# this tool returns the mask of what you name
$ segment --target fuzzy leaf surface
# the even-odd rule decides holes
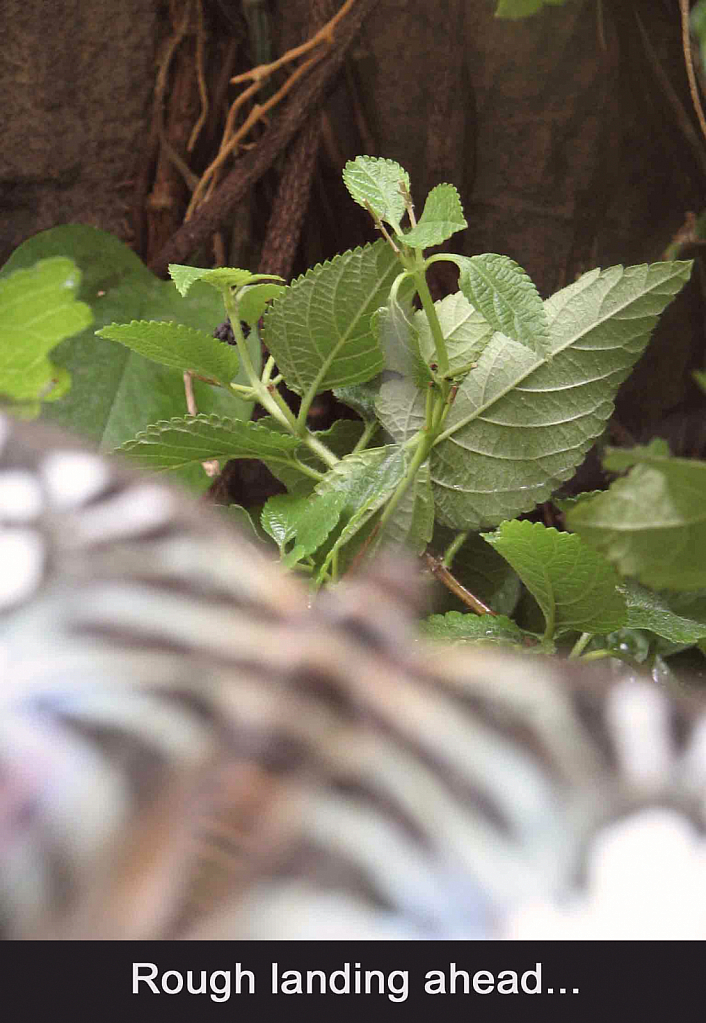
[[[365,383],[339,387],[334,389],[334,394],[337,399],[351,408],[367,423],[371,423],[377,419],[375,406],[382,380],[379,376]]]
[[[316,486],[315,492],[320,495],[339,493],[345,496],[341,517],[342,528],[327,556],[325,567],[334,555],[360,531],[389,498],[403,477],[406,466],[405,453],[395,444],[346,456],[326,474],[325,478]]]
[[[316,551],[324,542],[338,521],[345,498],[342,494],[332,493],[324,496],[316,495],[312,498],[289,495],[276,495],[268,499],[262,511],[261,520],[262,526],[277,544],[286,567],[290,567]],[[288,551],[287,546],[295,540],[294,548]]]
[[[414,480],[400,500],[392,515],[380,540],[387,548],[406,550],[418,555],[423,553],[430,541],[433,533],[434,519],[434,506],[428,464],[424,464],[420,467]]]
[[[97,335],[116,341],[153,362],[185,371],[189,371],[218,382],[226,388],[238,373],[239,360],[236,348],[220,342],[212,336],[184,324],[150,321],[133,321],[125,324],[110,324],[97,331]]]
[[[497,5],[494,17],[512,20],[516,20],[530,16],[542,10],[544,6],[559,6],[565,4],[568,0],[497,0]]]
[[[475,368],[463,379],[447,418],[444,431],[431,453],[432,482],[439,519],[454,528],[476,530],[533,509],[573,474],[612,413],[615,393],[645,348],[660,313],[688,279],[691,262],[673,262],[589,272],[545,302],[550,334],[550,359],[540,357],[504,335],[496,332],[482,353]],[[398,439],[401,425],[423,422],[424,397],[410,382],[398,381],[392,410],[387,410],[383,385],[377,408],[385,427]]]
[[[375,405],[377,414],[385,429],[398,443],[403,443],[416,434],[424,424],[424,395],[409,378],[392,377],[381,385]]]
[[[574,534],[563,533],[539,523],[515,520],[501,524],[497,531],[483,536],[513,567],[536,600],[545,618],[548,636],[574,631],[606,634],[621,628],[626,622],[626,600],[618,588],[619,579],[614,569],[605,559]]]
[[[327,431],[314,431],[314,437],[324,443],[339,459],[351,453],[363,431],[363,424],[358,421],[341,419],[334,422]],[[269,461],[264,455],[263,460],[272,473],[287,487],[288,493],[302,496],[310,494],[316,485],[316,479],[302,473],[296,464],[287,464]],[[300,442],[300,446],[296,452],[297,463],[301,463],[321,473],[326,473],[326,466],[313,451]],[[262,417],[259,422],[275,432],[281,432],[285,436],[290,436],[281,424],[269,417]]]
[[[255,325],[267,308],[269,302],[279,296],[286,290],[284,285],[269,283],[257,284],[247,288],[238,296],[238,316],[251,327]]]
[[[410,295],[401,299],[391,295],[386,305],[379,308],[373,315],[371,322],[372,327],[377,336],[384,355],[386,369],[394,371],[412,379],[419,387],[423,387],[432,378],[429,369],[420,355],[419,331]]]
[[[382,511],[382,506],[371,516],[367,517],[360,530],[357,530],[355,541],[357,548],[365,543],[366,559],[371,560],[378,551],[403,551],[418,555],[425,551],[432,537],[434,524],[434,508],[428,466],[424,464],[418,471],[414,479],[401,498],[382,532],[376,528]],[[355,549],[344,552],[347,566],[355,556]]]
[[[628,475],[615,481],[606,492],[579,503],[567,516],[567,525],[613,562],[622,574],[635,577],[644,585],[657,589],[693,590],[706,586],[706,462],[672,457],[660,446],[653,443],[647,447],[609,451],[604,460],[605,467],[615,472],[633,466]]]
[[[384,357],[371,323],[372,313],[385,302],[391,286],[399,271],[399,265],[388,245],[381,239],[376,243],[341,254],[329,262],[318,265],[296,280],[269,308],[264,317],[264,341],[291,389],[301,395],[316,394],[335,387],[365,382],[383,370]]]
[[[33,236],[17,248],[0,272],[2,280],[18,268],[30,268],[39,260],[70,253],[82,273],[78,297],[91,308],[95,324],[62,342],[55,352],[56,361],[71,374],[71,390],[62,400],[42,405],[42,418],[83,438],[90,446],[109,452],[131,438],[147,424],[187,414],[182,372],[150,361],[119,344],[95,335],[95,330],[107,324],[146,319],[177,322],[206,332],[223,318],[223,302],[220,294],[210,287],[197,288],[183,299],[172,283],[155,277],[128,246],[106,232],[82,224],[51,228]],[[199,412],[249,420],[253,404],[242,400],[226,389],[193,379],[193,391]],[[200,465],[176,473],[174,479],[201,490],[210,482]],[[252,335],[246,340],[254,366],[260,366],[260,340]],[[248,383],[242,372],[238,383]]]
[[[422,215],[416,226],[403,235],[404,243],[410,247],[422,249],[441,244],[457,232],[468,227],[463,213],[463,209],[457,189],[452,184],[439,184],[430,191],[427,197]]]
[[[468,612],[449,611],[444,614],[438,614],[427,617],[421,624],[423,633],[432,640],[457,643],[477,643],[481,642],[502,645],[522,645],[525,634],[511,619],[504,616],[478,615]]]
[[[395,161],[384,158],[365,156],[360,156],[347,163],[343,172],[343,180],[354,201],[364,208],[370,207],[379,219],[389,224],[399,234],[400,222],[405,212],[405,202],[400,189],[400,181],[409,191],[410,183],[409,174]]]
[[[261,516],[261,524],[266,533],[274,540],[278,547],[282,556],[285,552],[286,546],[295,537],[298,516],[305,503],[305,499],[289,494],[279,494],[269,497],[262,509]]]
[[[82,275],[73,261],[63,256],[38,261],[34,266],[16,271],[0,281],[0,393],[22,403],[57,398],[69,388],[68,374],[53,365],[46,355],[64,339],[84,330],[93,322],[91,307],[76,299]]]
[[[460,268],[459,287],[469,302],[479,311],[494,330],[502,333],[528,348],[539,356],[551,355],[547,317],[544,305],[534,284],[525,271],[515,261],[504,255],[490,253],[471,257],[454,256],[453,260]]]
[[[477,361],[495,332],[483,315],[476,310],[461,292],[456,292],[435,303],[436,312],[446,345],[449,362],[449,376],[460,376],[466,373]],[[414,314],[413,321],[418,333],[420,353],[426,362],[435,362],[436,355],[433,337],[428,320],[422,309]]]
[[[706,623],[677,613],[672,608],[665,594],[656,593],[631,580],[622,588],[626,598],[628,615],[627,620],[627,628],[647,630],[675,644],[693,644],[706,637]]]
[[[168,270],[177,289],[182,297],[186,295],[194,283],[202,281],[221,291],[225,288],[241,286],[265,278],[282,280],[274,275],[266,275],[254,274],[250,271],[236,268],[222,267],[207,269],[175,264],[170,264]]]
[[[275,432],[258,423],[227,419],[216,416],[199,415],[195,417],[177,417],[152,425],[117,449],[117,453],[125,455],[142,468],[158,471],[171,470],[212,459],[245,458],[266,459],[271,462],[294,463],[293,453],[301,443],[298,438]]]

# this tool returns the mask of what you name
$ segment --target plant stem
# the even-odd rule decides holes
[[[271,375],[275,365],[275,361],[273,356],[270,356],[267,361],[262,374],[261,381],[264,385],[268,385],[271,381]]]
[[[448,414],[450,407],[450,397],[451,391],[448,382],[441,382],[440,387],[440,391],[435,404],[431,431],[434,438],[434,444]]]
[[[363,433],[354,447],[351,453],[355,454],[365,449],[368,443],[376,431],[379,427],[379,423],[375,420],[370,422],[366,422],[364,428]]]
[[[569,659],[576,659],[582,654],[585,648],[594,635],[592,633],[584,632],[575,643],[569,655]]]
[[[330,469],[338,464],[340,460],[327,446],[320,441],[307,429],[302,437],[302,439],[312,452],[316,454]]]
[[[459,550],[465,542],[469,534],[468,529],[457,533],[454,539],[449,545],[443,555],[442,563],[447,569],[451,568],[454,559]]]
[[[406,473],[395,490],[386,506],[379,523],[379,530],[382,532],[405,493],[416,477],[418,471],[428,456],[431,446],[427,433],[423,430],[417,447],[413,455]]]
[[[417,250],[416,255],[416,263],[413,274],[416,289],[419,295],[424,312],[428,320],[435,346],[440,376],[445,377],[449,370],[449,363],[448,354],[442,329],[438,319],[430,291],[426,279],[423,257],[421,251]]]
[[[257,391],[261,381],[255,370],[240,324],[237,307],[231,289],[227,288],[223,292],[224,303],[241,361],[253,389]]]
[[[295,458],[296,466],[297,470],[317,482],[319,482],[324,478],[325,474],[316,470]]]
[[[275,386],[270,383],[266,385],[261,384],[258,390],[258,399],[269,411],[271,404],[267,406],[262,396],[268,396],[270,403],[274,404],[285,418],[288,425],[289,431],[298,436],[300,432],[297,428],[296,418]]]
[[[546,626],[543,638],[544,642],[549,642],[553,640],[555,629],[556,620],[555,615],[555,607],[553,603],[546,619]]]
[[[265,382],[269,371],[270,375],[275,362],[270,358],[267,363],[261,380],[256,372],[241,328],[235,301],[229,288],[224,294],[224,300],[241,361],[251,385],[253,394],[262,406],[291,434],[298,437],[330,468],[337,464],[339,460],[325,445],[314,437],[304,424],[299,424],[294,415],[286,404],[273,383]]]
[[[581,658],[582,662],[586,662],[608,658],[608,657],[618,659],[626,663],[632,667],[640,670],[641,666],[629,655],[617,650],[605,648],[591,651],[585,654]]]
[[[425,404],[425,424],[424,428],[429,435],[433,435],[434,422],[436,410],[436,395],[434,386],[430,383],[427,388]]]

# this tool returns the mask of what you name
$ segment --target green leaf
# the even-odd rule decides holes
[[[405,187],[409,192],[410,184],[409,174],[393,160],[367,156],[360,156],[347,163],[343,172],[343,180],[354,201],[365,209],[369,205],[378,218],[392,226],[396,233],[400,234],[400,222],[405,212],[405,201],[400,189],[400,182],[404,182]]]
[[[402,479],[406,468],[406,455],[396,444],[346,456],[329,471],[321,482],[317,484],[315,492],[323,496],[332,493],[342,494],[345,498],[341,514],[342,529],[329,552],[322,568],[321,579],[333,556],[358,533],[373,515],[386,502]]]
[[[567,0],[497,0],[497,7],[495,13],[496,18],[515,20],[530,16],[542,10],[544,6],[560,6],[567,2]]]
[[[427,198],[422,216],[415,227],[403,235],[404,243],[413,248],[422,249],[441,244],[457,232],[464,229],[468,226],[463,214],[463,209],[457,189],[452,184],[440,184],[431,190]]]
[[[468,300],[482,315],[495,331],[499,331],[528,348],[537,355],[551,357],[549,330],[545,308],[534,284],[524,270],[514,261],[507,256],[490,253],[471,257],[457,256],[450,257],[460,267],[459,288]]]
[[[460,291],[434,303],[449,357],[449,377],[459,377],[466,373],[474,366],[493,335],[493,329],[482,315],[472,306]],[[414,322],[418,332],[420,350],[423,358],[428,362],[434,361],[436,357],[435,343],[428,320],[422,309],[415,313]]]
[[[690,470],[697,466],[696,471],[700,473],[699,466],[706,470],[706,463],[684,458],[676,458],[671,455],[668,442],[662,438],[656,437],[646,445],[639,445],[632,448],[616,448],[606,447],[604,454],[603,463],[605,468],[612,472],[622,472],[637,465],[649,465],[658,468],[678,468]],[[696,475],[695,480],[701,479],[701,475]]]
[[[65,393],[70,383],[69,375],[52,364],[46,355],[62,340],[87,328],[93,319],[90,307],[76,299],[82,274],[71,259],[56,257],[42,260],[30,268],[17,270],[0,281],[0,394],[22,403],[31,403],[57,397],[57,383],[61,393]]]
[[[306,502],[303,498],[288,494],[280,494],[269,497],[261,511],[261,524],[266,533],[274,540],[282,556],[286,551],[286,547],[295,537],[298,514]]]
[[[306,555],[314,553],[324,542],[339,520],[345,500],[345,493],[330,493],[325,495],[315,495],[311,498],[303,500],[303,506],[299,515],[296,530],[297,545],[303,549]]]
[[[551,501],[559,511],[565,514],[584,501],[589,499],[594,496],[604,492],[599,490],[585,491],[573,496],[561,497],[554,496]]]
[[[642,584],[658,589],[691,590],[706,586],[706,463],[671,457],[666,453],[663,446],[639,447],[627,450],[610,450],[603,462],[607,468],[615,472],[634,466],[626,477],[616,480],[607,491],[581,503],[567,515],[567,525],[614,563],[622,574],[636,577]]]
[[[179,293],[182,297],[186,296],[192,285],[198,281],[202,281],[209,284],[221,292],[230,287],[238,287],[266,277],[272,278],[277,275],[257,275],[247,270],[224,267],[208,269],[169,263],[168,270]]]
[[[381,377],[379,376],[365,383],[338,387],[334,389],[334,395],[338,400],[352,409],[367,423],[374,422],[377,418],[375,404],[381,384]]]
[[[442,432],[431,454],[431,472],[438,518],[454,528],[475,530],[532,509],[572,476],[612,413],[615,393],[646,346],[659,314],[688,279],[691,263],[677,262],[589,272],[545,302],[549,325],[551,362],[497,332],[480,356],[477,367],[462,381]],[[395,393],[395,416],[403,409],[408,423],[423,421],[424,397],[408,382],[406,395]],[[384,386],[377,406],[384,425],[396,438],[395,426],[385,418],[382,402]]]
[[[183,324],[149,321],[133,321],[125,324],[111,324],[95,332],[99,336],[116,341],[153,362],[191,372],[214,380],[227,388],[238,372],[238,357],[236,348],[221,342],[209,335]]]
[[[316,551],[325,541],[338,522],[346,496],[337,492],[325,495],[316,495],[312,498],[289,495],[277,495],[268,499],[263,509],[261,519],[263,528],[276,541],[286,568],[291,568],[295,564]],[[287,551],[288,545],[296,539],[294,550]]]
[[[152,425],[119,448],[117,453],[124,454],[141,467],[158,471],[171,470],[212,459],[254,458],[281,463],[294,463],[293,453],[301,444],[300,439],[271,430],[261,423],[224,419],[214,415],[210,416],[200,415],[196,417],[173,418],[168,422],[162,422]]]
[[[381,385],[375,407],[379,418],[386,430],[398,443],[403,444],[417,433],[424,424],[424,395],[409,378],[392,377]]]
[[[365,382],[383,370],[384,358],[370,321],[374,311],[385,302],[391,286],[399,271],[399,265],[388,245],[382,241],[344,253],[326,263],[318,265],[296,280],[269,308],[264,319],[264,341],[291,389],[301,395],[312,395],[338,386]]]
[[[155,277],[128,246],[110,234],[84,225],[69,225],[37,234],[17,248],[0,272],[2,280],[16,269],[31,267],[39,259],[71,253],[82,275],[78,297],[92,309],[95,326],[61,343],[54,353],[56,362],[72,374],[71,392],[62,400],[43,407],[42,418],[81,437],[92,446],[110,452],[149,424],[187,413],[182,372],[153,363],[110,340],[95,336],[94,330],[111,323],[152,318],[181,323],[209,333],[223,318],[223,300],[213,288],[197,288],[185,299],[180,297],[173,283]],[[249,420],[253,405],[225,390],[194,379],[193,389],[198,411]],[[175,479],[204,487],[210,482],[199,465],[176,475]],[[260,366],[260,340],[252,335],[247,342],[253,364]],[[238,383],[248,383],[241,371]]]
[[[327,431],[314,431],[313,436],[327,446],[337,457],[342,458],[353,450],[363,431],[363,424],[357,420],[337,420]],[[317,481],[308,475],[304,475],[296,464],[290,465],[270,462],[264,457],[262,459],[273,474],[286,486],[289,493],[302,496],[312,493]],[[316,454],[300,442],[301,446],[296,453],[297,461],[321,473],[326,472],[326,467]],[[289,437],[283,425],[268,417],[262,417],[259,422],[275,432],[281,432]]]
[[[667,595],[661,594],[662,599],[668,600],[669,607],[674,613],[691,621],[706,625],[706,589],[698,589],[685,592],[671,592]]]
[[[277,297],[286,290],[284,285],[267,283],[247,287],[238,297],[237,307],[239,318],[245,322],[252,328],[264,313],[268,306],[269,301]]]
[[[400,299],[391,294],[386,305],[376,310],[371,319],[372,328],[377,337],[384,355],[386,369],[400,373],[414,380],[417,386],[424,387],[432,378],[429,368],[420,357],[418,328],[415,322],[411,293]]]
[[[389,520],[383,533],[378,533],[370,548],[370,553],[374,552],[383,543],[386,549],[403,550],[419,555],[425,551],[432,537],[434,522],[434,506],[428,464],[420,467],[414,480],[403,495]]]
[[[538,603],[546,621],[548,637],[576,631],[604,634],[620,629],[626,622],[626,600],[618,588],[618,576],[610,565],[575,534],[561,533],[540,523],[517,520],[501,524],[497,531],[483,536],[513,567]]]
[[[700,621],[690,619],[678,614],[671,608],[666,595],[653,592],[630,580],[622,589],[627,603],[627,628],[647,630],[675,644],[693,644],[706,637],[706,624]]]
[[[522,645],[527,634],[510,619],[501,615],[484,615],[480,616],[467,612],[450,611],[444,614],[431,615],[421,623],[422,632],[435,641],[476,644],[480,642],[503,645]]]

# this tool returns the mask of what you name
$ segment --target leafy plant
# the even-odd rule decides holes
[[[53,365],[47,356],[62,340],[91,325],[93,318],[90,308],[76,299],[81,275],[73,260],[63,257],[56,257],[38,262],[30,268],[20,271],[0,282],[0,305],[3,314],[0,323],[0,393],[26,416],[37,415],[41,401],[54,401],[64,395],[70,387],[70,374],[63,368]]]
[[[480,618],[451,609],[430,619],[426,628],[436,637],[530,645],[547,650],[569,642],[573,656],[619,656],[644,661],[704,641],[706,616],[621,579],[619,571],[645,584],[692,590],[706,581],[706,544],[702,543],[703,466],[671,458],[662,447],[607,453],[610,470],[633,469],[605,494],[585,495],[564,505],[569,534],[537,522],[517,521],[567,482],[604,429],[618,388],[644,350],[659,316],[690,276],[690,261],[592,270],[544,302],[524,270],[506,255],[488,253],[469,257],[448,252],[424,254],[467,227],[458,193],[450,183],[432,189],[417,220],[407,173],[391,160],[361,157],[347,164],[343,178],[353,200],[368,210],[382,238],[316,266],[292,283],[236,268],[169,267],[172,279],[182,299],[199,290],[220,297],[234,334],[235,346],[223,345],[196,324],[137,319],[106,324],[95,333],[145,360],[200,379],[226,402],[226,414],[175,415],[153,423],[119,446],[121,452],[148,470],[201,472],[201,464],[231,458],[259,458],[286,485],[287,493],[267,501],[259,526],[272,538],[285,565],[309,573],[313,587],[339,578],[353,563],[372,556],[384,545],[425,553],[430,545],[446,553],[432,565],[464,602],[485,613]],[[331,389],[360,416],[359,421],[339,421],[326,433],[310,431],[306,419],[317,394]],[[434,303],[426,280],[430,265],[449,260],[458,268],[458,291]],[[270,356],[261,372],[253,351],[261,331]],[[301,400],[294,413],[279,391],[283,381]],[[254,424],[245,413],[256,401],[268,413]],[[450,576],[455,561],[461,579]]]
[[[126,245],[106,232],[84,225],[66,225],[41,232],[18,247],[0,271],[0,392],[9,397],[13,390],[6,367],[20,359],[19,376],[26,381],[27,371],[23,359],[37,361],[48,343],[57,344],[51,351],[51,366],[70,387],[61,397],[56,385],[41,393],[41,401],[25,402],[24,413],[38,415],[81,437],[101,451],[110,451],[135,435],[145,424],[187,412],[183,371],[153,362],[126,348],[96,336],[95,330],[117,320],[149,318],[194,328],[216,324],[223,314],[220,296],[210,288],[196,289],[185,301],[170,282],[155,277]],[[66,271],[69,284],[61,289],[61,302],[70,300],[84,311],[84,321],[68,323],[45,292],[39,293],[33,283],[36,266],[58,259],[65,265],[70,254],[71,269]],[[233,415],[248,420],[253,405],[195,378],[191,383],[196,407],[205,414]],[[210,482],[200,465],[175,471],[174,477],[200,490]],[[4,329],[20,309],[27,322],[11,333]],[[260,350],[258,338],[249,339],[250,356],[259,366]],[[6,289],[11,288],[14,296],[11,311]]]
[[[527,17],[539,12],[546,6],[559,6],[565,4],[568,0],[497,0],[495,14],[496,17],[501,18],[515,20]]]

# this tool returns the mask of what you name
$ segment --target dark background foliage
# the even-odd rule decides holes
[[[434,183],[451,180],[461,192],[470,229],[452,241],[467,254],[489,251],[509,254],[526,268],[545,296],[594,266],[659,260],[681,232],[680,257],[699,255],[684,229],[689,211],[701,212],[706,178],[706,142],[700,135],[688,90],[678,8],[672,0],[573,0],[521,22],[496,20],[490,0],[357,0],[348,18],[365,14],[361,27],[285,150],[253,177],[232,209],[224,197],[233,174],[264,151],[302,100],[306,77],[246,138],[250,148],[225,164],[223,179],[209,206],[218,228],[199,239],[187,258],[202,265],[220,262],[294,275],[316,262],[373,237],[365,212],[351,204],[340,180],[344,161],[364,152],[394,158],[409,170],[418,206]],[[6,0],[0,9],[2,112],[0,116],[0,260],[35,232],[72,221],[103,227],[129,242],[147,263],[162,271],[167,258],[188,261],[173,245],[195,183],[217,153],[229,104],[242,88],[228,79],[304,41],[342,5],[338,0],[279,0],[250,4],[232,0],[127,0],[109,7],[76,0],[54,5],[43,0]],[[688,370],[703,366],[703,287],[698,263],[691,283],[662,319],[655,341],[622,391],[613,432],[631,441],[667,432],[675,450],[703,454],[699,400]],[[453,279],[436,278],[437,295],[454,287]],[[273,89],[284,82],[293,65],[274,76]],[[334,47],[345,35],[345,18],[334,35]],[[203,122],[191,149],[189,141],[202,112]]]

